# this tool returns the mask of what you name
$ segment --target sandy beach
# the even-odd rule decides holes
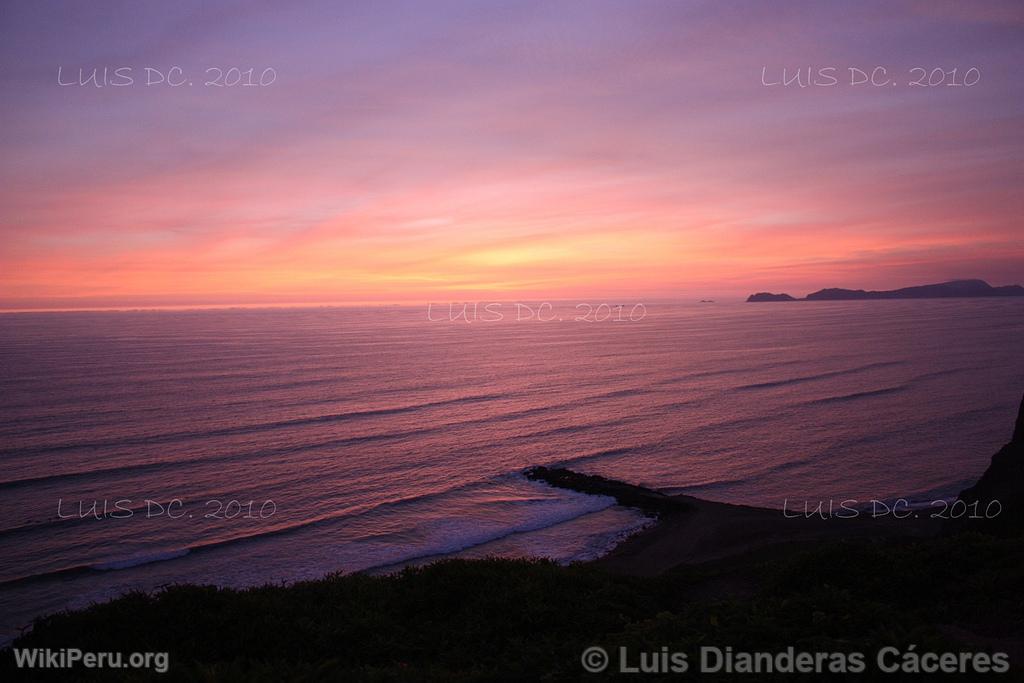
[[[717,502],[686,495],[668,496],[646,488],[557,468],[533,468],[526,475],[558,486],[587,493],[611,495],[624,505],[637,508],[657,518],[656,523],[627,538],[609,553],[594,562],[596,566],[618,573],[641,576],[657,575],[679,567],[742,557],[748,558],[775,555],[824,542],[861,538],[923,538],[938,535],[943,522],[932,509],[911,510],[900,508],[896,517],[889,508],[864,506],[842,508],[841,501],[834,501],[830,513],[827,501],[802,502],[799,508],[782,510]]]
[[[697,564],[748,555],[755,552],[768,553],[782,545],[789,549],[803,545],[808,547],[819,542],[855,538],[909,538],[934,536],[941,529],[941,521],[924,515],[917,518],[896,519],[890,516],[872,518],[869,510],[854,518],[785,517],[783,511],[709,501],[689,496],[677,496],[678,500],[691,507],[688,511],[667,515],[656,524],[627,539],[595,564],[612,571],[641,575],[658,574],[682,565]]]

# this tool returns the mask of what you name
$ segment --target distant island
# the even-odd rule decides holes
[[[878,291],[854,290],[838,288],[826,288],[809,294],[801,300],[784,293],[780,294],[761,292],[749,296],[746,302],[813,301],[870,300],[887,299],[963,298],[1024,296],[1024,287],[1017,285],[993,287],[983,280],[976,279],[956,280],[942,283],[915,286],[892,290]]]
[[[789,301],[797,301],[797,299],[788,294],[775,294],[767,292],[761,292],[749,296],[746,302],[766,302]]]

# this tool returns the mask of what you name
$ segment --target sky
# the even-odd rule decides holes
[[[428,301],[743,297],[754,291],[784,291],[798,296],[828,286],[881,289],[978,276],[995,284],[1024,283],[1024,2],[740,2],[664,1],[432,2],[3,2],[0,25],[0,309]],[[257,85],[226,87],[204,83],[230,67],[252,72]],[[132,76],[130,86],[78,84],[103,68]],[[880,85],[851,84],[850,67],[877,74]],[[147,66],[183,85],[146,85]],[[777,84],[807,68],[819,85]],[[910,86],[925,73],[939,86]]]

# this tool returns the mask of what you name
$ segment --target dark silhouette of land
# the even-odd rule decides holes
[[[967,529],[978,530],[998,536],[1008,536],[1024,532],[1024,397],[1022,399],[1012,440],[993,456],[989,466],[975,485],[961,492],[958,499],[966,504],[967,515],[949,521],[947,531],[953,532]]]
[[[788,294],[783,293],[779,294],[775,294],[767,292],[761,292],[749,296],[747,300],[749,302],[781,302],[796,301],[796,299]]]
[[[809,294],[801,300],[786,294],[775,294],[767,292],[756,293],[748,297],[747,302],[810,301],[874,300],[893,299],[964,298],[995,297],[1009,297],[1024,296],[1024,287],[1017,285],[1010,285],[994,287],[979,279],[970,279],[908,287],[894,290],[872,291],[837,288],[825,288]]]
[[[657,517],[666,514],[689,511],[693,508],[687,501],[677,496],[671,496],[645,488],[595,475],[589,475],[562,468],[552,468],[537,466],[524,471],[526,477],[533,480],[545,482],[549,485],[594,495],[604,495],[612,497],[621,505],[637,509],[651,516]]]

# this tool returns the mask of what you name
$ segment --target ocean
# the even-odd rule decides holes
[[[648,521],[609,499],[550,488],[521,476],[526,466],[557,464],[670,492],[780,508],[785,502],[825,499],[930,501],[954,496],[982,472],[995,450],[1009,439],[1024,384],[1024,299],[747,303],[613,302],[585,320],[572,319],[583,310],[566,301],[529,320],[510,303],[501,304],[502,320],[483,314],[453,320],[448,306],[399,306],[0,314],[0,637],[7,641],[41,614],[177,582],[240,586],[314,578],[335,571],[378,571],[441,557],[544,556],[563,562],[597,557]]]

